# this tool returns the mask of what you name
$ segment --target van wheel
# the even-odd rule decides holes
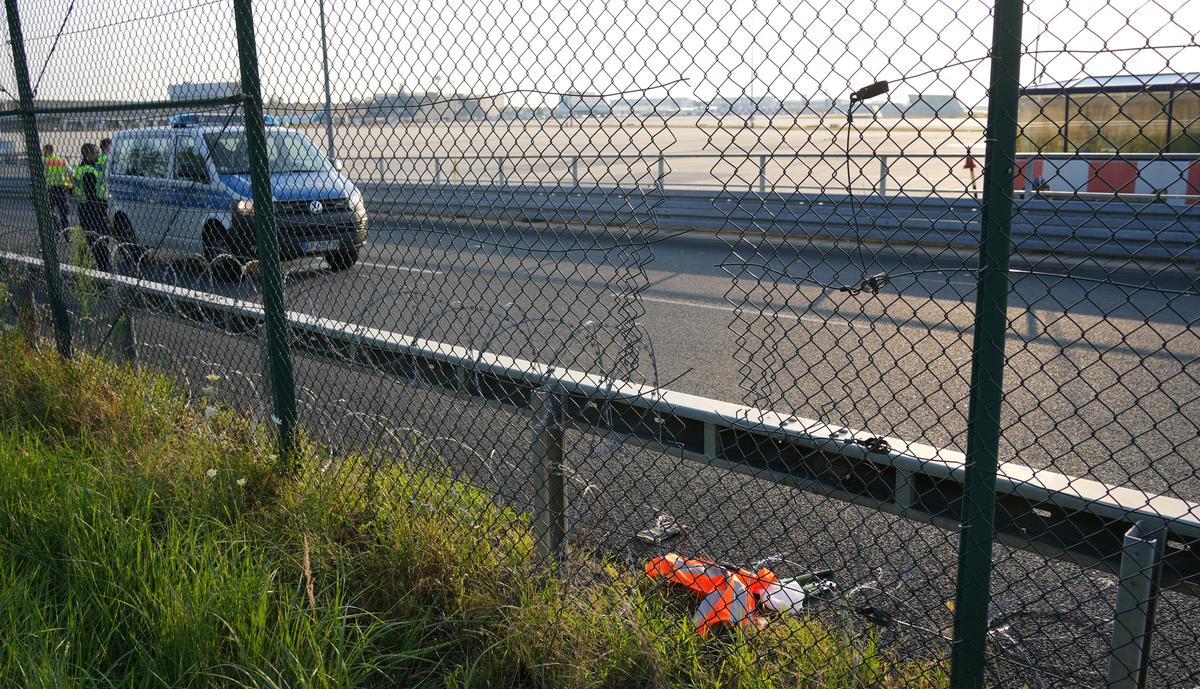
[[[240,277],[242,270],[241,262],[232,254],[228,247],[228,243],[224,236],[224,232],[215,228],[207,228],[203,235],[204,255],[214,276],[218,279],[225,281],[235,281]]]
[[[359,256],[359,252],[357,247],[349,247],[325,255],[325,259],[331,268],[338,271],[346,270],[352,267],[357,263]]]

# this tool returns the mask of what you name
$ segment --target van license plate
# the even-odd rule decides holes
[[[340,240],[323,240],[321,241],[301,242],[301,248],[304,253],[314,253],[334,250],[340,247]]]

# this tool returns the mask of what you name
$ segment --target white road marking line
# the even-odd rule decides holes
[[[438,275],[444,274],[439,270],[435,270],[418,268],[396,265],[383,264],[370,262],[360,261],[359,265],[388,270],[393,270]]]
[[[775,314],[779,318],[824,325],[832,325],[855,329],[860,329],[860,325],[841,319],[824,319],[813,316],[798,316],[794,314],[784,312]],[[729,307],[690,301],[656,297],[641,296],[640,299],[650,302],[715,310],[731,313],[735,310]]]

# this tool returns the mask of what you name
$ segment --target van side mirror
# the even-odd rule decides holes
[[[340,173],[343,169],[343,162],[339,159],[334,159],[332,162],[334,169]]]

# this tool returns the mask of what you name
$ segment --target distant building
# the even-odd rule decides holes
[[[169,99],[174,101],[232,97],[240,93],[240,85],[236,82],[203,82],[199,83],[185,82],[176,84],[170,84],[167,88]]]
[[[577,101],[578,97],[574,95],[567,94],[560,97],[560,101],[553,111],[556,116],[565,116],[571,113]]]
[[[558,105],[554,108],[553,113],[555,117],[607,117],[611,112],[611,105],[601,96],[587,96],[575,94],[567,94],[562,96]]]
[[[680,115],[695,116],[703,115],[705,108],[704,103],[696,99],[686,98],[677,99]]]
[[[903,117],[908,107],[907,103],[899,103],[889,100],[878,105],[875,111],[878,115],[885,117]]]
[[[744,94],[735,98],[719,95],[705,103],[705,114],[718,116],[735,115],[745,117],[760,115],[772,116],[778,114],[782,108],[781,102],[775,97],[768,95],[755,97]]]
[[[889,100],[872,100],[854,104],[854,114],[864,114],[873,113],[878,116],[887,117],[933,117],[950,118],[967,116],[967,110],[954,96],[920,94],[908,96],[906,103]],[[847,99],[839,99],[833,108],[835,112],[846,113],[851,105]]]
[[[903,108],[905,116],[930,117],[962,117],[967,114],[967,110],[955,96],[951,95],[917,94],[919,95],[910,96],[908,106]]]
[[[841,98],[831,101],[830,107],[827,113],[832,115],[863,114],[867,114],[875,112],[884,107],[887,103],[874,103],[866,101],[858,101],[852,104],[848,98]]]
[[[811,99],[797,99],[784,101],[781,105],[780,110],[780,114],[796,116],[805,115],[823,115],[830,111],[833,107],[833,102],[827,98],[813,98]]]
[[[697,115],[703,112],[703,104],[693,99],[679,98],[667,95],[658,98],[648,97],[635,98],[631,97],[617,97],[609,103],[612,114],[620,116],[632,114],[643,117],[657,116],[662,117],[668,117],[676,115]]]
[[[508,108],[508,99],[503,96],[479,96],[471,94],[443,93],[412,93],[401,91],[394,93],[377,94],[369,100],[353,104],[353,108],[361,116],[369,118],[385,118],[391,120],[472,120],[500,118]]]

